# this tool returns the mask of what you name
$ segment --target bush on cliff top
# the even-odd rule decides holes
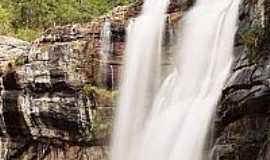
[[[104,14],[109,11],[114,7],[120,5],[124,5],[129,3],[134,0],[0,0],[0,34],[6,34],[13,35],[19,38],[26,40],[32,40],[39,36],[40,32],[46,29],[55,25],[63,25],[73,23],[81,23],[90,21],[94,17]]]

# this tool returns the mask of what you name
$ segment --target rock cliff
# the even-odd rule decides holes
[[[1,109],[0,120],[1,136],[0,140],[1,144],[1,159],[80,159],[80,157],[98,157],[103,156],[103,144],[106,142],[102,139],[107,137],[96,137],[93,128],[96,104],[93,104],[94,101],[81,90],[82,86],[85,82],[84,76],[73,71],[76,69],[73,65],[79,64],[81,56],[75,50],[75,43],[63,43],[46,45],[39,48],[35,44],[31,44],[16,39],[4,37],[0,37],[0,50],[2,70],[1,79]]]
[[[213,160],[270,160],[269,129],[270,89],[270,64],[269,58],[270,52],[269,38],[270,36],[269,28],[270,20],[270,4],[268,0],[246,0],[242,2],[240,9],[239,22],[240,27],[237,33],[235,45],[235,62],[232,71],[232,73],[223,91],[223,96],[217,109],[214,132],[215,140],[213,151]]]

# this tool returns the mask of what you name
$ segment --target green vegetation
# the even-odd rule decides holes
[[[250,62],[250,63],[254,63],[256,60],[259,54],[258,54],[260,51],[262,42],[265,40],[265,32],[266,32],[264,27],[263,27],[259,24],[255,24],[251,26],[244,27],[241,33],[241,37],[242,41],[244,44],[248,49],[248,58]]]
[[[118,91],[113,91],[102,88],[95,86],[89,85],[85,85],[83,89],[83,91],[87,96],[95,98],[98,102],[101,102],[105,104],[105,105],[108,104],[110,105],[115,103],[114,102],[119,93]]]
[[[101,110],[103,109],[97,109],[95,114],[94,115],[91,129],[92,135],[93,136],[96,138],[101,137],[105,137],[111,134],[112,132],[113,124],[113,120],[111,119],[103,119],[102,116],[102,112],[105,112]]]
[[[88,84],[90,85],[85,85],[83,89],[84,94],[88,96],[91,100],[94,106],[92,106],[92,110],[93,120],[90,132],[92,136],[96,138],[97,134],[100,137],[105,137],[111,133],[112,127],[112,119],[104,118],[104,114],[111,108],[107,106],[113,106],[111,105],[115,104],[116,98],[120,92],[116,91],[109,90],[95,86]]]
[[[104,14],[109,11],[114,7],[120,5],[124,5],[129,3],[134,0],[0,0],[0,34],[10,35],[30,41],[38,37],[41,32],[50,27],[57,25],[63,25],[73,23],[81,23],[90,21],[94,17]]]
[[[0,3],[0,34],[4,34],[9,32],[9,29],[11,25],[11,16],[7,9],[4,9]]]
[[[28,57],[20,56],[16,58],[14,63],[16,67],[17,66],[20,66],[25,65],[28,61]]]

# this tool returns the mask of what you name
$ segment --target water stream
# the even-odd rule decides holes
[[[126,51],[125,72],[124,72],[116,118],[112,144],[112,160],[203,160],[205,156],[204,150],[206,139],[210,126],[210,122],[221,94],[224,84],[229,74],[233,60],[233,53],[234,38],[237,28],[237,24],[238,12],[240,0],[198,0],[181,21],[179,37],[177,43],[175,55],[176,55],[174,69],[164,81],[160,87],[158,87],[160,53],[164,30],[165,13],[168,6],[168,1],[164,0],[146,0],[144,7],[143,13],[136,19],[128,36]]]
[[[109,65],[109,59],[112,49],[112,43],[111,39],[112,35],[111,26],[111,22],[108,20],[106,20],[103,25],[101,32],[101,46],[100,59],[99,80],[101,83],[101,84],[103,87],[107,85],[107,76],[106,76],[108,71]]]

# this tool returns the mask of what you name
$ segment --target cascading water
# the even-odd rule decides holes
[[[126,33],[129,35],[131,33],[135,20],[134,18],[130,18],[129,21],[128,25],[126,29]]]
[[[126,49],[124,76],[122,82],[122,86],[120,90],[120,100],[116,118],[112,148],[112,160],[124,160],[129,159],[126,157],[133,158],[129,155],[136,154],[136,144],[138,139],[140,139],[138,134],[143,128],[147,108],[146,105],[149,104],[148,100],[153,92],[149,91],[155,86],[157,86],[158,68],[159,55],[161,51],[162,37],[166,18],[165,14],[169,0],[147,0],[144,5],[143,12],[131,25],[129,32]]]
[[[146,0],[143,14],[135,21],[128,38],[128,43],[126,52],[127,56],[124,76],[116,119],[112,148],[112,160],[200,160],[204,159],[203,151],[208,130],[211,118],[222,91],[223,86],[230,70],[233,59],[233,50],[234,38],[237,27],[237,19],[240,0],[198,0],[193,8],[186,14],[181,23],[181,32],[177,45],[175,67],[174,71],[170,74],[164,82],[155,96],[153,101],[149,101],[152,97],[147,94],[154,90],[148,89],[156,86],[153,81],[153,73],[156,73],[154,68],[158,55],[156,52],[160,50],[164,21],[163,17],[168,4],[165,0]]]
[[[115,79],[114,74],[114,69],[113,65],[110,65],[110,68],[111,72],[110,70],[111,74],[111,87],[112,85],[111,89],[114,90],[114,77]]]
[[[106,82],[107,77],[106,77],[108,70],[108,60],[110,53],[112,49],[112,44],[111,39],[112,33],[111,29],[111,25],[110,21],[106,20],[104,23],[103,27],[101,31],[101,44],[100,61],[100,72],[99,79],[102,84],[105,82]]]
[[[111,24],[107,19],[104,23],[101,33],[101,56],[102,60],[106,62],[108,58],[108,54],[110,53],[112,47],[111,42],[111,34],[112,36],[111,28]]]

